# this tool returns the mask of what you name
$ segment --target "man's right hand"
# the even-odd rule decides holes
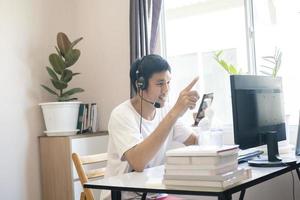
[[[193,86],[195,85],[199,78],[200,77],[197,77],[193,79],[193,80],[188,86],[181,91],[177,100],[177,101],[172,110],[176,113],[176,115],[180,117],[181,116],[186,112],[188,108],[191,109],[195,108],[196,104],[199,99],[199,95],[197,91],[196,90],[192,90]]]

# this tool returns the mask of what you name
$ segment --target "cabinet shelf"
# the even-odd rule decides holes
[[[108,131],[100,131],[102,132],[91,133],[87,133],[70,136],[39,136],[41,170],[42,180],[42,188],[43,200],[70,200],[79,199],[82,188],[78,180],[75,168],[72,162],[71,155],[74,152],[78,153],[82,155],[89,154],[104,153],[107,151]]]

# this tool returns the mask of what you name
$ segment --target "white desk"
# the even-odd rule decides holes
[[[296,165],[285,167],[263,168],[252,167],[252,178],[244,181],[234,186],[225,190],[209,189],[203,189],[196,187],[174,187],[166,186],[162,183],[164,171],[164,166],[160,166],[147,169],[142,173],[134,172],[104,179],[96,181],[92,181],[85,184],[84,185],[85,188],[98,189],[104,189],[112,191],[112,199],[120,199],[120,191],[148,192],[155,193],[181,194],[186,195],[217,196],[219,200],[232,200],[232,194],[241,191],[240,199],[243,199],[246,189],[258,184],[294,170],[296,170],[299,178],[300,178],[299,168],[300,166],[299,157]],[[243,167],[249,166],[245,163],[239,166]]]

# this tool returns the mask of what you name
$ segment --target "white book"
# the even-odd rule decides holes
[[[184,164],[182,165],[191,164],[192,162],[192,156],[185,156],[187,157],[181,156],[169,156],[167,157],[166,158],[166,164],[179,164],[177,165]]]
[[[97,105],[96,103],[92,103],[92,117],[93,115],[92,120],[92,132],[96,132],[98,128],[98,110]]]
[[[172,156],[166,157],[166,164],[186,165],[189,164],[198,164],[215,165],[219,165],[224,164],[230,162],[232,162],[238,158],[238,154],[231,154],[233,155],[221,156]]]
[[[169,175],[165,174],[164,177],[165,180],[199,180],[216,181],[224,181],[232,178],[237,176],[241,176],[244,172],[244,168],[239,168],[239,169],[222,174],[218,175],[200,176],[202,175],[183,175],[179,174],[175,175]]]
[[[237,159],[233,161],[231,161],[231,162],[219,165],[212,164],[207,165],[201,164],[203,165],[197,164],[180,165],[172,164],[165,164],[165,169],[179,169],[196,170],[219,170],[223,168],[234,167],[238,168],[237,167],[238,165],[238,161]]]
[[[238,150],[238,145],[224,145],[220,147],[214,146],[205,146],[193,145],[189,145],[191,146],[187,146],[175,149],[169,150],[165,153],[167,157],[172,156],[219,156],[232,155],[238,153],[239,149]]]
[[[251,170],[250,168],[246,170],[241,175],[233,177],[224,181],[217,181],[199,180],[168,180],[170,179],[163,180],[163,183],[166,185],[173,186],[171,185],[177,186],[181,186],[200,187],[205,187],[220,188],[225,189],[231,186],[249,178],[251,178]]]
[[[236,170],[238,166],[238,165],[233,164],[235,165],[229,165],[225,167],[214,169],[169,169],[165,168],[165,174],[168,175],[179,175],[177,174],[184,175],[193,175],[197,176],[210,175],[217,175],[226,173],[232,171]]]
[[[236,161],[238,158],[238,153],[234,153],[236,154],[221,156],[213,156],[199,157],[201,156],[196,157],[192,157],[192,164],[209,164],[220,165],[231,162]]]

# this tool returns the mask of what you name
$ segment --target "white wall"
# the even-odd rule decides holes
[[[81,0],[77,0],[78,21],[77,34],[84,37],[81,46],[82,55],[77,65],[79,71],[83,73],[75,79],[73,83],[84,88],[86,91],[79,96],[82,101],[89,102],[96,101],[99,107],[100,113],[100,130],[107,130],[108,119],[111,111],[114,107],[129,97],[130,90],[129,77],[129,65],[130,59],[129,44],[129,0],[115,0],[111,1],[105,0],[91,0],[87,1]]]
[[[1,199],[18,200],[41,200],[41,188],[39,158],[38,136],[43,134],[44,126],[41,111],[37,103],[55,100],[40,87],[40,83],[49,83],[48,76],[45,67],[48,63],[48,55],[55,51],[56,33],[64,30],[72,40],[83,35],[84,39],[78,46],[82,52],[82,56],[74,68],[77,72],[82,72],[82,76],[77,76],[73,85],[80,86],[87,91],[79,97],[85,101],[96,101],[100,106],[102,129],[106,129],[109,114],[111,109],[129,96],[129,81],[128,77],[129,59],[129,36],[128,19],[129,1],[119,0],[110,1],[104,0],[95,0],[91,1],[77,0],[0,0],[0,65],[1,69],[0,88],[1,94],[0,103],[1,107],[0,120],[1,129],[0,134],[0,186]]]

